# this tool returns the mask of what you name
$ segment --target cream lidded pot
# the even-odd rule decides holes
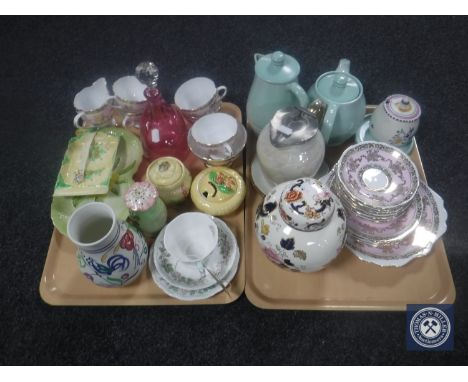
[[[346,223],[345,212],[339,199],[329,189],[318,180],[310,178],[300,178],[277,186],[267,194],[257,209],[255,224],[255,229],[258,242],[267,258],[278,265],[282,265],[292,270],[304,272],[314,272],[322,269],[338,256],[344,246],[346,237]]]
[[[168,205],[180,203],[184,201],[189,194],[192,178],[189,171],[181,161],[174,157],[161,157],[152,162],[147,168],[146,179],[150,182],[158,189],[160,198]]]
[[[371,121],[370,130],[372,137],[379,141],[399,147],[409,144],[416,133],[418,128],[421,114],[421,110],[417,101],[408,96],[399,94],[389,96],[381,103],[376,108],[371,117]]]
[[[260,133],[256,146],[257,156],[264,174],[275,184],[302,177],[313,177],[318,171],[323,163],[325,152],[325,145],[323,137],[318,127],[318,121],[314,114],[303,108],[297,107],[288,107],[277,111],[269,124]]]

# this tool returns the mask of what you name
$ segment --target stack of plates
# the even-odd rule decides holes
[[[420,183],[416,168],[408,156],[399,150],[389,145],[381,143],[369,143],[356,144],[347,149],[325,180],[327,184],[340,199],[347,213],[347,246],[361,259],[384,266],[401,266],[416,258],[429,253],[435,241],[445,232],[447,215],[441,198],[425,184]]]
[[[190,301],[208,298],[222,291],[223,287],[217,282],[219,281],[226,287],[236,275],[240,258],[240,254],[235,236],[230,229],[222,220],[212,217],[218,229],[218,243],[214,251],[206,258],[198,262],[185,262],[168,252],[164,244],[164,236],[166,228],[161,231],[150,250],[149,266],[153,280],[163,291],[172,297],[182,300]]]

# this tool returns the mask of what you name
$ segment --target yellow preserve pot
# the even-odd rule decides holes
[[[211,167],[203,170],[195,177],[191,187],[191,198],[194,204],[200,211],[216,216],[220,216],[229,214],[237,209],[242,203],[245,197],[246,191],[245,183],[241,175],[232,169],[225,167]]]
[[[174,157],[161,157],[152,162],[147,168],[146,177],[157,189],[159,192],[160,198],[167,204],[174,204],[183,202],[190,192],[190,187],[192,180],[191,174],[181,161]]]

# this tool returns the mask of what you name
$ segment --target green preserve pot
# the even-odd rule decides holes
[[[167,210],[165,205],[159,196],[158,191],[154,185],[148,182],[135,182],[128,190],[125,195],[125,199],[126,205],[130,211],[129,220],[132,223],[141,231],[147,241],[152,241],[167,222]]]

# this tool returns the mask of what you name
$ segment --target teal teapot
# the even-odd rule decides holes
[[[302,87],[298,84],[297,79],[300,72],[300,66],[296,59],[279,51],[270,54],[264,55],[258,53],[254,55],[255,63],[255,77],[248,96],[247,105],[247,120],[257,135],[258,135],[263,128],[268,125],[276,111],[280,109],[292,106],[308,107],[309,101],[307,94]]]
[[[341,59],[336,70],[325,73],[320,76],[309,90],[308,94],[312,102],[312,109],[319,107],[323,113],[323,119],[321,125],[321,131],[327,145],[332,146],[340,145],[353,136],[363,121],[365,115],[366,103],[361,82],[354,76],[350,72],[350,61],[347,59]]]

